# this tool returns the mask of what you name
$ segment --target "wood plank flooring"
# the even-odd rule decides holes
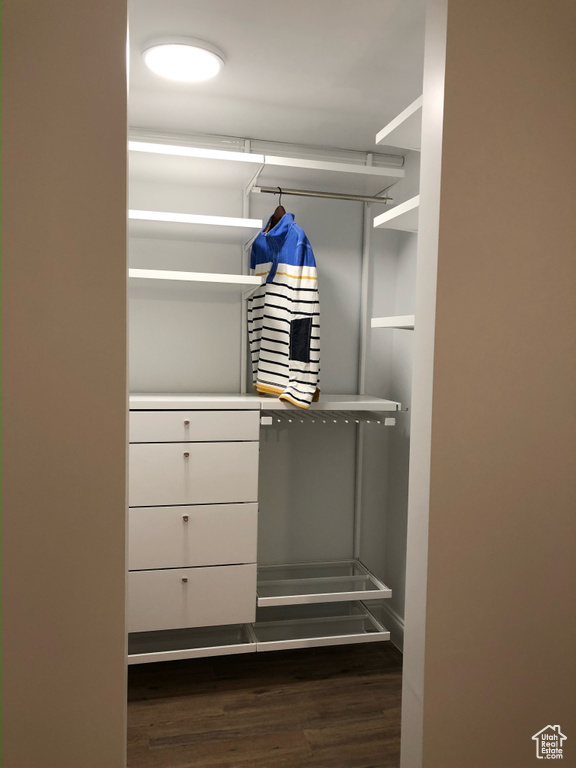
[[[402,655],[391,643],[376,643],[291,651],[259,653],[133,666],[129,668],[128,741],[128,767],[133,768],[386,768],[399,765]]]

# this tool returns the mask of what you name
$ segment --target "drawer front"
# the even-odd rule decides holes
[[[242,440],[255,441],[259,439],[259,411],[170,411],[148,412],[130,412],[129,440],[133,443],[160,442],[215,441],[237,441]]]
[[[252,563],[256,562],[257,536],[257,503],[224,505],[216,504],[191,506],[139,508],[129,510],[129,570],[164,568],[176,568],[209,565]]]
[[[259,444],[255,442],[197,443],[131,444],[129,451],[129,506],[144,506],[246,502],[257,502],[258,480],[258,454]]]
[[[129,572],[128,577],[128,632],[134,632],[216,625],[251,623],[255,620],[256,600],[256,565],[233,565],[217,567]]]

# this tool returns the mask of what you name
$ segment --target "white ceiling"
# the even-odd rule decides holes
[[[131,127],[175,133],[204,133],[310,145],[373,151],[375,133],[421,93],[422,83],[425,0],[285,0],[281,3],[268,0],[132,0],[130,4],[130,89],[129,118]],[[156,38],[169,35],[190,36],[210,41],[226,53],[226,68],[216,79],[202,83],[182,84],[163,79],[146,69],[140,55],[145,44]]]

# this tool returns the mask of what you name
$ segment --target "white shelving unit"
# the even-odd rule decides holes
[[[191,239],[203,242],[236,243],[242,245],[252,236],[262,229],[263,224],[262,220],[245,218],[203,215],[156,211],[137,210],[131,209],[128,214],[130,235],[136,237],[148,237],[162,239]]]
[[[415,320],[415,315],[404,315],[402,316],[392,316],[388,317],[372,318],[371,323],[371,328],[386,328],[391,329],[414,330]]]
[[[256,288],[263,283],[264,278],[255,276],[215,273],[194,272],[142,269],[129,269],[129,275],[130,279],[141,279],[171,281],[188,282],[207,285],[236,287],[242,289]]]
[[[373,224],[374,228],[380,228],[391,229],[410,232],[418,232],[419,195],[416,196],[394,207],[394,208],[375,217]]]
[[[393,120],[384,127],[376,136],[375,144],[414,150],[420,150],[421,144],[422,108],[423,97],[420,96]]]
[[[377,195],[404,177],[405,171],[399,167],[372,166],[355,161],[343,162],[318,159],[214,149],[156,141],[142,141],[137,139],[129,141],[130,159],[130,174],[133,179],[194,184],[210,183],[213,187],[223,184],[247,187],[251,181],[251,191],[257,193],[260,186],[288,187],[372,196]]]
[[[140,200],[129,213],[131,235],[144,238],[238,244],[244,247],[242,271],[247,271],[246,245],[262,228],[263,220],[251,219],[249,197],[267,187],[326,193],[338,196],[378,196],[406,175],[402,167],[383,167],[384,158],[377,157],[373,166],[369,157],[341,157],[325,152],[325,158],[283,156],[282,151],[260,154],[248,151],[229,151],[171,142],[134,140],[130,144],[130,177],[140,182]],[[256,620],[235,617],[230,620],[253,623],[171,629],[185,625],[165,622],[165,628],[155,631],[159,624],[149,626],[152,631],[136,631],[129,634],[129,660],[131,664],[183,658],[388,640],[390,635],[363,603],[389,599],[392,591],[361,562],[355,548],[350,547],[349,560],[332,560],[328,551],[324,562],[296,562],[298,554],[287,562],[259,568],[255,599]],[[263,394],[166,394],[156,393],[130,396],[130,410],[155,412],[168,423],[193,423],[197,415],[209,413],[215,423],[227,423],[236,417],[229,412],[253,411],[261,426],[282,429],[292,423],[346,423],[345,430],[359,429],[367,421],[380,430],[395,424],[395,413],[402,408],[398,402],[367,395],[324,394],[307,410]],[[180,207],[179,191],[203,185],[244,191],[243,218],[143,210],[163,203],[146,202],[147,184],[155,182],[176,188],[167,205],[182,210],[195,208],[183,194]],[[129,277],[137,284],[156,281],[254,290],[265,278],[233,274],[148,269],[129,269]],[[168,495],[145,501],[155,509],[165,509]],[[225,563],[207,565],[224,573],[235,566],[229,558]],[[165,453],[173,447],[158,438],[157,452]],[[140,497],[132,495],[133,509],[141,508]],[[184,456],[192,455],[194,446],[187,443]],[[137,462],[141,445],[131,447]],[[218,451],[227,445],[212,438]],[[149,560],[144,570],[156,570]],[[209,503],[223,505],[212,497]],[[244,497],[232,500],[239,505]],[[196,413],[180,415],[176,411]],[[184,578],[192,579],[192,570]]]
[[[259,193],[267,187],[346,195],[378,196],[405,176],[403,168],[362,164],[358,161],[332,161],[306,157],[296,157],[206,148],[172,142],[168,139],[155,141],[135,139],[129,142],[130,179],[151,182],[237,187],[249,194]],[[190,240],[248,246],[264,225],[260,219],[203,215],[192,213],[131,209],[129,213],[129,234],[134,237],[164,239]]]
[[[390,633],[363,603],[390,598],[391,590],[357,559],[264,565],[255,572],[255,619],[250,623],[222,625],[211,619],[214,625],[179,628],[180,613],[169,610],[173,628],[157,629],[147,612],[142,618],[135,607],[136,631],[130,632],[128,664],[189,658],[389,640]],[[145,578],[160,588],[167,570],[176,572],[165,594],[172,594],[174,585],[190,581],[193,586],[198,578],[207,579],[204,590],[221,596],[232,587],[218,585],[230,569],[248,569],[250,565],[228,565],[229,554],[215,555],[213,539],[205,563],[206,550],[202,549],[202,568],[195,562],[180,562],[190,556],[188,548],[172,547],[183,537],[181,518],[186,522],[195,514],[195,536],[199,535],[202,509],[186,496],[186,506],[179,505],[170,520],[179,521],[175,527],[166,528],[168,506],[151,497],[138,478],[138,455],[152,451],[178,453],[184,446],[186,458],[201,443],[203,450],[222,451],[228,446],[255,446],[253,427],[258,424],[258,412],[280,415],[279,405],[283,416],[302,410],[257,394],[143,394],[130,396],[131,422],[131,477],[146,499],[146,505],[131,489],[133,546],[149,537],[148,524],[157,530],[162,516],[163,535],[168,544],[158,560],[152,560],[146,548],[132,551],[141,555],[131,570],[132,578]],[[315,406],[316,414],[337,415],[344,409],[359,416],[363,412],[392,413],[399,409],[400,403],[375,397],[355,395],[325,395]],[[238,497],[239,503],[212,499],[215,509],[204,521],[203,535],[208,543],[214,515],[226,513],[233,519],[246,509],[245,498],[255,498],[253,490],[230,490],[226,492]],[[165,501],[174,483],[170,480],[164,487],[161,498]],[[132,599],[138,606],[138,593],[132,590]],[[189,486],[183,485],[185,495]]]

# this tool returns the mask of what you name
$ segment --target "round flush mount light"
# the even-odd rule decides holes
[[[147,44],[142,53],[146,66],[155,73],[166,78],[182,82],[197,82],[209,79],[216,76],[224,66],[224,55],[217,47],[209,43],[192,38],[182,37],[172,37],[153,41]]]

